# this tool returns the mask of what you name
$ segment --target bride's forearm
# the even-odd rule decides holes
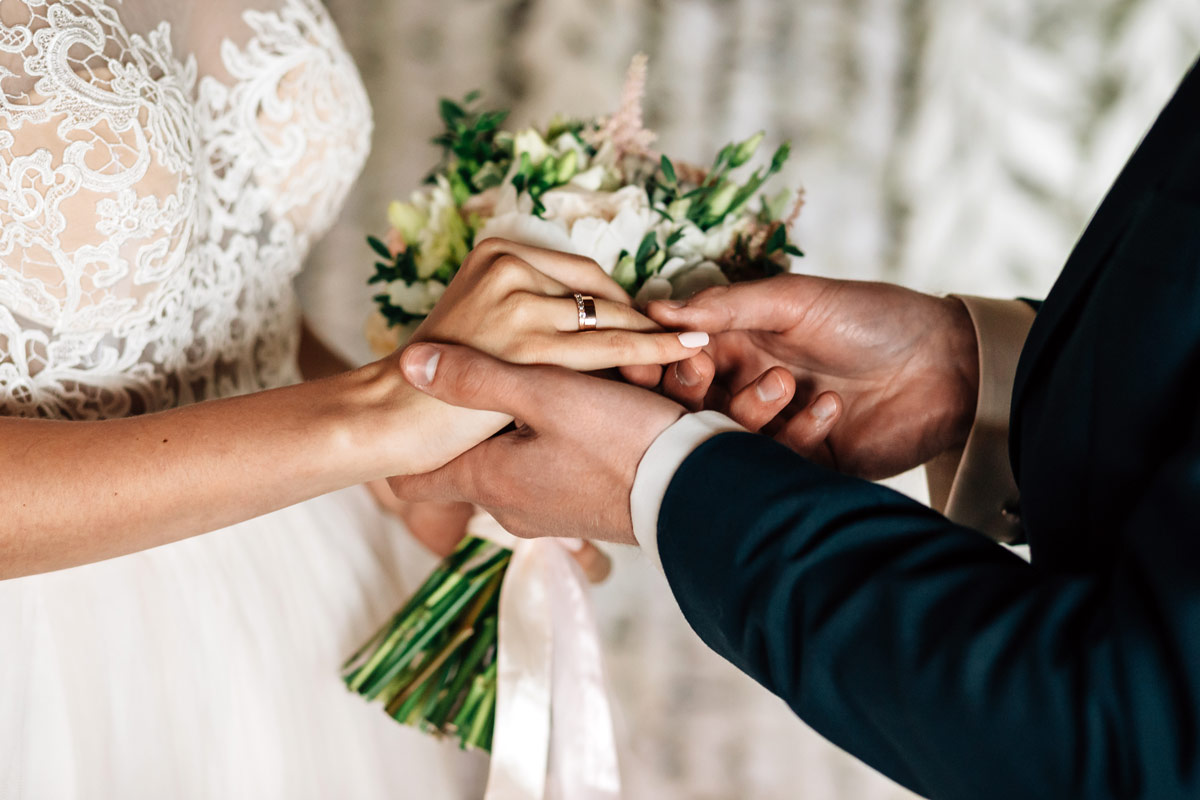
[[[73,422],[0,418],[0,510],[0,579],[59,569],[153,547],[238,522],[337,489],[384,476],[436,467],[445,459],[427,427],[453,411],[455,424],[463,424],[462,411],[442,406],[411,389],[390,360],[319,381],[132,418],[92,422]],[[483,415],[475,420],[481,431],[498,424],[495,416]]]

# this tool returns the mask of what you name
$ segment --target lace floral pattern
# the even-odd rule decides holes
[[[143,35],[126,30],[117,1],[15,2],[20,14],[5,13],[0,28],[0,368],[0,414],[75,419],[116,418],[295,382],[298,309],[291,283],[312,243],[332,222],[369,149],[370,112],[362,82],[318,0],[286,0],[277,11],[241,10],[249,38],[242,46],[224,38],[218,49],[224,74],[200,75],[195,55],[176,54],[170,24],[162,21]]]

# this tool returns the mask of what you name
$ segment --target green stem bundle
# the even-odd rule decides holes
[[[384,704],[386,712],[398,721],[436,735],[456,738],[463,749],[477,749],[490,752],[495,715],[499,600],[501,586],[512,555],[510,550],[483,539],[468,537],[440,564],[398,613],[352,656],[343,667],[343,678],[351,691]]]

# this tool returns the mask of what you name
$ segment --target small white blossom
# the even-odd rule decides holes
[[[438,281],[432,280],[425,280],[411,284],[407,284],[402,281],[397,281],[389,284],[388,289],[389,299],[392,304],[410,314],[417,316],[429,315],[446,290],[446,285]]]
[[[448,181],[443,176],[438,176],[436,185],[413,197],[413,205],[419,210],[425,211],[427,222],[421,230],[416,242],[418,249],[415,260],[418,276],[423,279],[430,277],[446,264],[460,265],[468,253],[467,240],[469,233],[462,219]]]
[[[527,128],[518,132],[514,138],[514,163],[519,164],[522,155],[527,153],[532,164],[536,166],[541,164],[551,153],[550,148],[537,131],[531,128]]]

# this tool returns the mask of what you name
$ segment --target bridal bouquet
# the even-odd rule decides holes
[[[367,239],[379,258],[370,282],[381,287],[367,332],[374,348],[384,354],[402,345],[433,308],[475,243],[492,236],[591,257],[641,304],[650,300],[686,297],[706,287],[769,276],[789,269],[790,256],[802,256],[787,234],[803,203],[802,193],[763,194],[764,183],[781,170],[790,152],[787,143],[779,147],[766,164],[739,178],[738,172],[753,161],[765,135],[761,133],[722,148],[708,169],[682,163],[650,149],[656,137],[641,124],[646,60],[638,55],[631,66],[619,111],[605,119],[555,119],[548,126],[511,131],[502,128],[507,112],[480,109],[478,92],[458,103],[443,99],[440,111],[446,130],[433,141],[442,148],[442,162],[407,202],[394,201],[387,210],[390,228],[384,237]],[[463,747],[491,751],[505,668],[505,600],[518,577],[510,540],[501,532],[486,538],[468,536],[387,625],[346,664],[345,679],[351,690],[382,703],[394,719],[458,741]],[[578,601],[579,592],[569,591],[558,607]]]

